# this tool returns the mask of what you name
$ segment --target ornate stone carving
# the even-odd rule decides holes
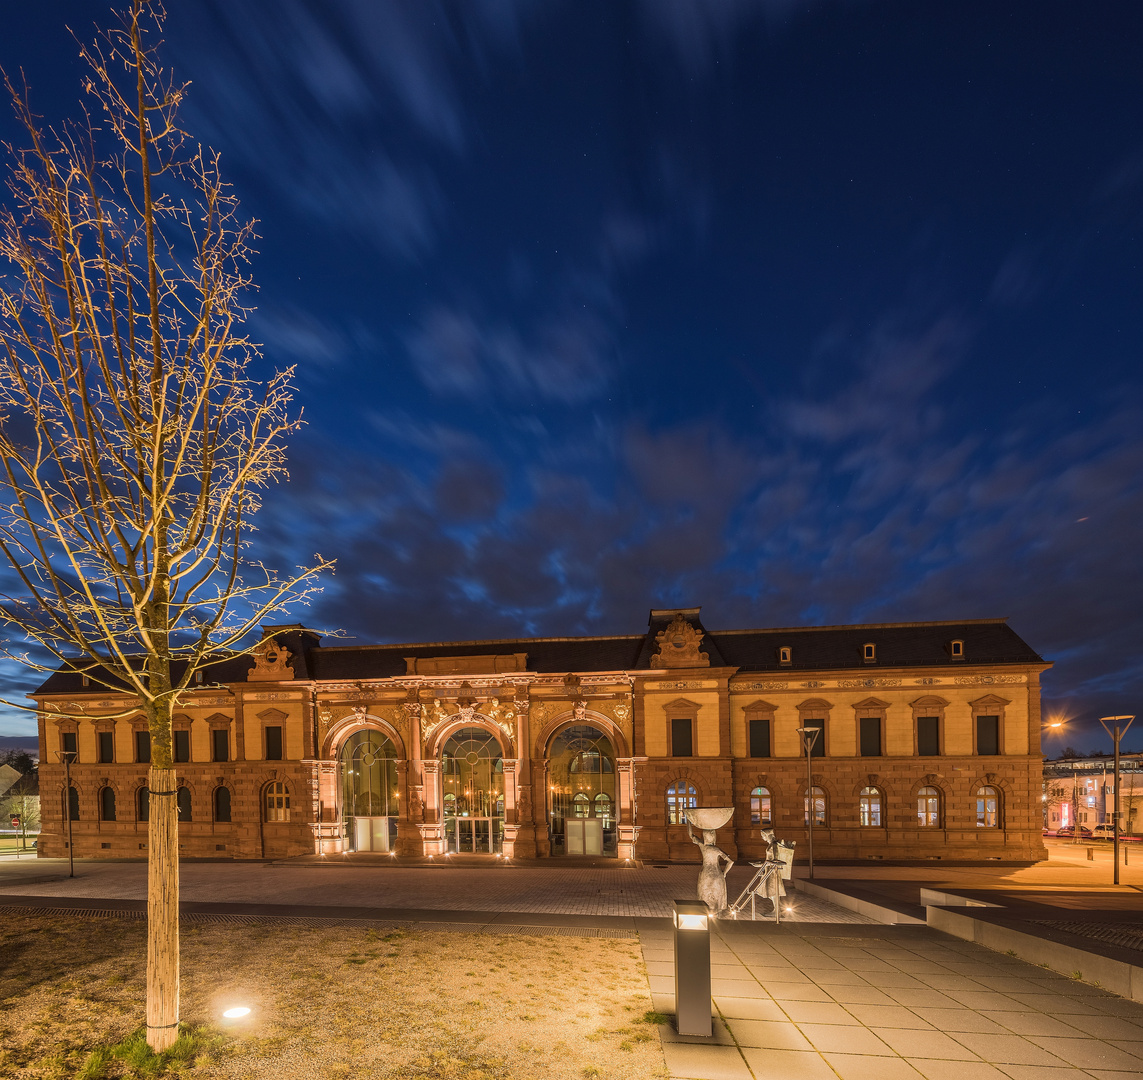
[[[286,664],[292,655],[289,650],[275,642],[273,638],[267,637],[254,649],[252,654],[256,665],[247,673],[247,681],[288,681],[294,679],[294,670]]]
[[[583,698],[577,698],[572,703],[572,711],[574,719],[581,722],[587,720],[587,703]]]
[[[512,707],[501,703],[498,698],[492,698],[488,706],[485,710],[485,715],[496,724],[510,739],[514,739],[516,712]]]
[[[631,715],[631,706],[625,702],[615,703],[612,710],[615,717],[621,725],[626,725]]]
[[[435,728],[441,724],[449,715],[445,707],[439,699],[434,699],[431,704],[422,708],[420,718],[422,735],[426,740]]]
[[[650,667],[702,667],[709,666],[709,656],[698,649],[704,634],[689,623],[683,614],[679,613],[675,615],[668,627],[656,635],[656,641],[660,650],[650,658]]]
[[[860,679],[839,679],[837,684],[839,688],[859,688],[882,687],[893,687],[901,685],[901,680],[892,678],[864,678]]]
[[[551,706],[547,703],[543,702],[532,704],[530,711],[530,715],[539,725],[551,713]]]

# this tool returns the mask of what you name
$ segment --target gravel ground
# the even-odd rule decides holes
[[[253,1009],[249,1017],[226,1028],[227,1042],[191,1071],[195,1078],[414,1078],[460,1080],[640,1080],[666,1074],[657,1027],[639,1021],[652,1005],[638,940],[300,926],[279,924],[188,925],[182,936],[182,1013],[185,1021],[221,1024],[221,1011],[238,1003]],[[142,1008],[145,943],[142,921],[116,918],[72,920],[33,915],[5,921],[0,930],[0,1076],[25,1080],[75,1076],[91,1048],[120,1041],[139,1025]]]

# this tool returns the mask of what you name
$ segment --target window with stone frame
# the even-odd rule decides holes
[[[825,826],[827,822],[827,795],[823,788],[816,786],[811,788],[810,794],[804,797],[804,823],[808,824],[810,815],[810,795],[813,797],[814,822],[815,826]]]
[[[974,750],[977,756],[998,756],[1003,753],[1004,736],[1005,710],[1010,701],[990,693],[969,703],[972,709],[974,729]]]
[[[747,754],[752,758],[768,758],[772,756],[772,741],[775,706],[765,701],[756,701],[744,708],[747,740]]]
[[[829,749],[828,718],[833,705],[824,699],[812,698],[798,704],[799,728],[816,729],[818,733],[813,742],[811,757],[829,757]],[[803,736],[799,734],[800,746]],[[801,748],[800,753],[804,756],[805,751]]]
[[[859,794],[859,820],[862,827],[883,827],[883,793],[877,786],[865,786]]]
[[[750,793],[750,818],[751,824],[766,827],[772,825],[772,810],[771,793],[766,787],[758,786],[752,789]]]
[[[288,787],[284,782],[276,781],[267,785],[264,798],[265,818],[266,822],[286,822],[290,820],[290,792]]]
[[[220,784],[213,793],[213,813],[215,823],[231,823],[231,793],[228,787]]]
[[[116,819],[116,798],[114,789],[109,786],[105,786],[100,789],[98,799],[100,814],[100,820],[107,822],[114,822]]]
[[[1000,800],[998,790],[990,785],[983,785],[976,791],[976,824],[978,828],[1000,828]]]
[[[136,804],[136,820],[140,822],[149,822],[149,790],[146,786],[142,786],[137,789],[135,798]]]
[[[193,820],[192,813],[192,799],[190,789],[185,786],[178,786],[176,794],[177,816],[179,822],[190,822]]]
[[[97,759],[100,764],[114,763],[115,759],[114,744],[114,732],[112,727],[106,726],[98,729],[96,733],[97,743]]]
[[[666,802],[667,824],[672,825],[686,825],[685,810],[697,807],[698,803],[697,791],[694,785],[685,780],[678,780],[668,785],[666,792]]]
[[[919,826],[925,828],[938,828],[940,824],[940,790],[931,786],[924,786],[917,791],[917,813]]]

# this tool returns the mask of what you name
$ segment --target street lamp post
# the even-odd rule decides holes
[[[813,829],[816,807],[813,791],[812,770],[812,750],[821,731],[820,727],[801,727],[796,730],[801,735],[807,762],[807,841],[809,866],[808,871],[809,881],[814,879]]]
[[[1113,814],[1113,884],[1119,885],[1120,808],[1120,743],[1122,737],[1130,727],[1135,716],[1116,716],[1100,718],[1100,723],[1112,738],[1114,746],[1114,791]],[[1120,727],[1120,721],[1127,721],[1124,725]]]
[[[67,822],[69,861],[69,877],[74,877],[74,850],[72,830],[72,819],[70,803],[71,786],[70,781],[70,765],[76,755],[71,751],[58,752],[59,759],[65,766],[65,778],[64,811]]]

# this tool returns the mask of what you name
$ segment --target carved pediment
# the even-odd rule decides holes
[[[889,702],[870,696],[854,704],[854,709],[885,709],[889,707]]]
[[[777,706],[761,699],[758,699],[743,708],[745,713],[770,712],[776,711]]]
[[[1002,707],[1010,704],[1009,700],[990,693],[980,698],[970,701],[969,704],[974,708]]]
[[[949,706],[949,701],[941,697],[934,695],[926,695],[916,699],[910,703],[911,707],[915,709],[928,708],[940,709]]]
[[[665,630],[661,631],[655,636],[659,649],[650,659],[650,667],[708,667],[710,663],[708,654],[699,651],[699,644],[704,636],[703,632],[696,629],[680,612],[672,620]]]
[[[799,703],[797,707],[800,711],[823,710],[831,710],[833,704],[822,698],[812,698]]]
[[[267,724],[280,724],[285,722],[288,718],[288,714],[277,708],[268,708],[256,714],[258,719]]]

